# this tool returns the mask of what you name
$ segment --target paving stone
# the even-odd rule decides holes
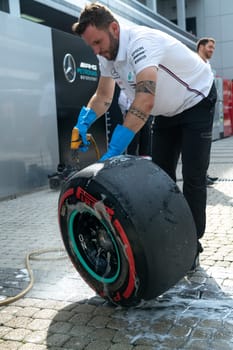
[[[107,328],[114,329],[118,330],[124,328],[124,324],[126,328],[127,325],[127,322],[123,320],[118,319],[110,318],[108,322],[107,320]]]
[[[19,308],[17,312],[15,313],[17,317],[33,317],[39,310],[38,308],[32,307],[26,307],[24,308]]]
[[[143,333],[139,334],[132,339],[131,338],[130,344],[136,346],[140,345],[153,347],[155,344],[159,344],[159,336],[155,335],[152,336],[150,332],[149,331],[147,335],[147,333]]]
[[[115,315],[115,311],[116,311],[115,307],[111,306],[105,306],[101,305],[101,306],[96,307],[94,311],[94,315],[98,315],[105,316]]]
[[[92,315],[90,313],[84,314],[86,313],[79,313],[81,314],[77,314],[72,317],[69,321],[70,322],[76,325],[88,325],[88,322],[92,319]]]
[[[74,317],[75,313],[72,311],[70,311],[62,310],[62,312],[59,312],[56,316],[56,321],[61,321],[61,322],[73,320],[71,319]]]
[[[181,349],[185,346],[186,340],[187,339],[175,337],[167,337],[162,340],[162,342],[163,346],[168,347],[170,349]]]
[[[216,350],[220,350],[218,349],[225,350],[232,350],[233,348],[233,342],[231,342],[222,340],[216,341],[218,340],[214,341],[211,345],[211,349]]]
[[[4,336],[5,335],[11,331],[12,329],[12,328],[4,326],[0,326],[0,338],[3,338]]]
[[[147,345],[149,346],[145,345],[136,345],[134,348],[134,349],[139,350],[152,350],[152,349],[156,350],[156,347],[155,346]],[[163,346],[160,346],[159,349],[162,350],[168,350],[168,348]]]
[[[27,344],[22,345],[19,349],[22,350],[46,350],[47,348],[47,346],[46,345],[42,345],[29,343]]]
[[[212,348],[209,344],[209,340],[192,339],[184,345],[184,349],[193,350],[203,350],[212,349]],[[220,347],[219,350],[221,349],[222,350]]]
[[[162,335],[167,334],[172,327],[172,322],[169,320],[161,320],[151,325],[151,329],[155,334]]]
[[[190,334],[192,330],[192,328],[185,326],[178,325],[174,325],[169,332],[170,335],[177,337],[188,337]]]
[[[30,334],[26,335],[24,341],[27,342],[32,343],[36,343],[40,344],[45,342],[47,338],[47,330],[43,331],[32,331]]]
[[[79,313],[94,313],[96,310],[96,306],[92,305],[82,304],[78,304],[76,308],[71,310],[76,313],[76,312]]]
[[[92,341],[95,340],[104,339],[106,341],[111,341],[114,337],[116,333],[116,331],[104,328],[99,329],[98,327],[98,329],[94,329],[90,334],[89,332],[89,336]]]
[[[27,325],[28,329],[35,330],[43,330],[47,329],[50,325],[51,324],[51,320],[37,319],[34,320]]]
[[[70,331],[73,325],[71,323],[65,322],[56,322],[52,323],[49,329],[51,333],[60,333],[65,334]]]
[[[87,350],[109,350],[111,346],[111,344],[112,343],[103,341],[99,340],[101,341],[94,341],[88,344],[86,348],[84,349]]]
[[[71,337],[64,345],[65,348],[69,350],[82,350],[86,349],[86,347],[90,342],[90,340],[87,336],[86,338],[81,336],[82,337]]]
[[[1,345],[0,349],[3,350],[18,350],[22,345],[22,343],[14,341],[4,341],[0,343],[0,347]]]
[[[1,314],[7,313],[8,314],[14,315],[16,314],[21,310],[23,309],[21,308],[13,305],[9,305],[6,309],[6,307],[3,309],[2,310]]]
[[[0,311],[0,325],[6,324],[6,322],[7,322],[14,318],[14,314],[13,316],[12,314],[7,312],[8,311]]]
[[[109,350],[132,350],[133,348],[133,346],[131,345],[121,344],[117,343],[119,344],[114,344],[110,346]],[[134,348],[139,349],[138,347],[134,347]],[[143,350],[142,348],[141,346],[141,350]],[[145,347],[144,350],[146,350]],[[149,348],[146,349],[149,350]]]
[[[113,338],[113,342],[115,343],[126,344],[130,344],[130,342],[133,337],[134,336],[130,334],[132,333],[127,330],[119,330],[119,332],[118,330]],[[137,332],[136,333],[137,335]]]
[[[192,337],[198,339],[207,339],[212,337],[214,330],[213,332],[213,328],[205,328],[197,326],[199,327],[195,329],[194,330],[192,333]]]
[[[37,303],[41,304],[41,302],[42,304],[44,301],[36,299],[30,298],[25,297],[27,298],[22,298],[15,301],[15,302],[8,306],[8,309],[11,305],[15,306],[22,307],[37,307]],[[39,305],[38,308],[40,308]],[[46,303],[46,300],[45,302]]]
[[[9,332],[3,336],[3,339],[7,340],[22,341],[23,341],[26,336],[32,333],[31,332],[31,331],[27,329],[21,328],[16,328],[18,329],[13,329]]]
[[[6,325],[6,326],[14,328],[27,328],[28,325],[31,321],[32,320],[28,317],[19,317],[15,316],[17,317],[12,318],[4,324]]]
[[[62,347],[68,340],[70,336],[68,335],[70,334],[64,334],[56,333],[58,334],[53,334],[48,336],[47,341],[47,345],[51,347],[51,346],[55,346]]]
[[[97,328],[101,328],[105,327],[108,323],[109,322],[109,318],[108,317],[100,316],[94,316],[88,323],[89,326],[92,326]]]
[[[44,308],[46,309],[40,310],[33,315],[33,318],[42,319],[52,319],[56,316],[57,312],[58,311],[50,309]]]

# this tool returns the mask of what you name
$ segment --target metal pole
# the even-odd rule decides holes
[[[10,14],[16,17],[20,17],[21,13],[20,11],[20,7],[19,0],[9,0],[9,4]]]
[[[147,0],[146,2],[146,6],[152,10],[152,11],[156,13],[157,11],[157,0]]]
[[[176,0],[177,12],[177,18],[178,26],[183,29],[186,30],[186,19],[185,4],[185,0]]]

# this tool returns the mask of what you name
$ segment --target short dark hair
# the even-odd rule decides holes
[[[200,38],[197,43],[196,48],[197,52],[198,51],[200,46],[202,45],[204,46],[210,42],[210,41],[214,43],[215,45],[215,39],[211,37],[202,37],[204,38]]]
[[[85,7],[81,13],[78,22],[74,23],[72,27],[72,31],[80,36],[85,32],[86,28],[90,25],[96,26],[99,29],[104,29],[104,30],[108,29],[110,23],[115,22],[113,21],[118,22],[117,20],[108,8],[96,2],[85,6]]]

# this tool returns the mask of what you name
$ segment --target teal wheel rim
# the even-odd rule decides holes
[[[118,246],[112,233],[106,222],[104,220],[97,218],[94,211],[90,210],[81,210],[83,211],[75,210],[70,215],[68,226],[68,232],[72,248],[79,261],[85,270],[95,279],[100,282],[107,284],[114,283],[120,275],[120,255]],[[86,222],[90,222],[89,228]],[[96,229],[97,226],[100,229]],[[95,233],[93,238],[93,232]]]

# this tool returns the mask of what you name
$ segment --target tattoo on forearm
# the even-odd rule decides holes
[[[111,102],[109,102],[105,101],[104,104],[106,108],[109,108],[111,104]]]
[[[142,111],[132,106],[131,106],[128,111],[130,113],[134,115],[145,122],[146,122],[148,118],[147,114],[146,114]]]
[[[155,95],[155,91],[156,85],[155,81],[144,80],[146,81],[141,81],[136,84],[136,93],[142,92],[144,93],[148,93],[154,95]]]

